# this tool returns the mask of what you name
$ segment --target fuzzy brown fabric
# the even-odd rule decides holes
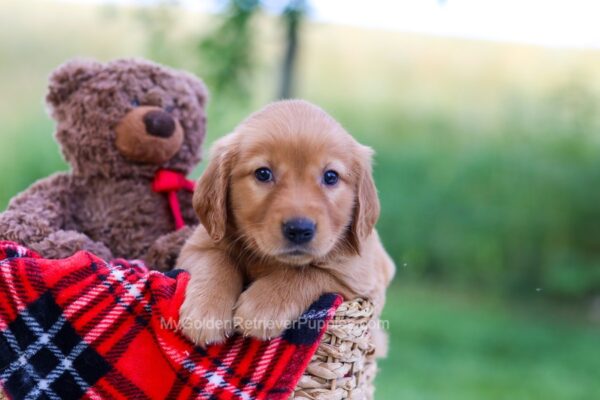
[[[150,265],[162,269],[170,267],[191,230],[186,228],[176,231],[165,194],[153,193],[150,185],[158,168],[167,168],[187,174],[198,164],[205,133],[205,111],[207,92],[203,83],[194,76],[139,59],[121,59],[104,64],[87,60],[73,60],[59,67],[51,76],[47,101],[51,114],[57,122],[56,138],[61,145],[63,156],[71,166],[71,172],[59,173],[39,181],[13,199],[4,213],[0,214],[0,240],[12,240],[31,248],[48,258],[64,258],[79,250],[88,250],[105,259],[120,257],[145,259]],[[182,190],[178,196],[186,225],[198,224],[191,204],[192,194]],[[126,145],[126,150],[117,146],[117,126]]]

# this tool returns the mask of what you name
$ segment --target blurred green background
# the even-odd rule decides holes
[[[74,55],[106,60],[126,56],[143,56],[174,67],[188,69],[206,79],[211,91],[206,149],[214,139],[230,131],[245,115],[279,95],[282,60],[286,50],[286,27],[300,18],[292,93],[322,105],[357,138],[377,150],[375,174],[383,209],[377,229],[398,267],[383,317],[390,320],[390,355],[380,363],[376,399],[592,399],[600,397],[600,51],[556,49],[354,28],[313,22],[290,10],[282,16],[260,12],[253,1],[238,1],[242,8],[226,8],[223,14],[212,15],[193,12],[171,2],[149,7],[24,0],[3,0],[0,13],[0,211],[12,197],[38,179],[67,168],[53,139],[53,122],[46,114],[43,101],[49,72]],[[193,173],[198,177],[204,164]]]

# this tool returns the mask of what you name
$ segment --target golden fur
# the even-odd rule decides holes
[[[347,299],[362,297],[373,299],[379,314],[384,303],[385,290],[394,273],[394,265],[382,246],[374,227],[379,215],[380,206],[371,173],[371,149],[359,144],[332,117],[316,106],[304,101],[291,100],[273,103],[246,119],[230,134],[215,143],[210,163],[199,181],[194,197],[194,206],[202,223],[184,246],[177,264],[190,272],[191,278],[180,314],[183,333],[200,345],[222,341],[235,329],[245,334],[265,339],[279,335],[290,321],[298,318],[305,309],[322,294],[328,292],[339,292]],[[307,218],[315,222],[317,228],[313,239],[298,250],[285,239],[281,228],[284,221],[297,217]],[[268,166],[273,172],[273,182],[259,182],[255,176],[255,170]],[[337,170],[340,180],[333,186],[326,186],[321,179],[326,170]]]

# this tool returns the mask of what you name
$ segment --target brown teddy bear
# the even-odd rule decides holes
[[[57,122],[56,138],[61,145],[63,156],[71,166],[71,171],[55,174],[39,181],[13,199],[4,213],[0,214],[0,240],[11,240],[29,247],[48,258],[64,258],[79,250],[87,250],[105,259],[120,258],[143,259],[152,267],[163,269],[171,267],[181,247],[197,221],[192,205],[192,184],[184,177],[200,160],[200,152],[205,133],[205,111],[207,91],[202,81],[188,73],[174,70],[144,60],[122,59],[103,64],[95,61],[73,60],[59,67],[51,76],[47,101],[51,114]]]

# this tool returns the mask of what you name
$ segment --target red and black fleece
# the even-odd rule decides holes
[[[206,349],[195,347],[176,330],[178,313],[189,277],[187,273],[175,270],[165,274],[149,270],[139,261],[114,260],[107,262],[87,252],[79,252],[68,258],[60,260],[43,259],[35,253],[12,242],[0,242],[0,386],[11,399],[71,399],[75,398],[172,399],[204,398],[209,399],[283,399],[289,396],[317,347],[327,323],[342,299],[334,294],[324,295],[281,337],[266,342],[235,336],[222,345],[210,346]]]

